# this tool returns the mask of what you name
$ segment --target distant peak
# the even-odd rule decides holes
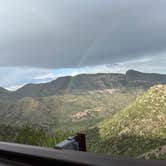
[[[126,75],[130,75],[138,73],[142,73],[141,72],[134,70],[130,69],[132,70],[128,70],[126,73]]]

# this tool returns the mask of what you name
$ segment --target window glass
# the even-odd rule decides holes
[[[20,0],[7,0],[5,1],[0,1],[0,116],[0,141],[14,142],[24,144],[52,147],[70,136],[76,135],[78,132],[86,134],[86,140],[87,150],[91,152],[109,154],[113,156],[122,156],[151,159],[166,159],[166,153],[166,53],[166,35],[165,31],[166,27],[166,1],[162,0],[134,0],[58,0],[28,0],[24,1]]]

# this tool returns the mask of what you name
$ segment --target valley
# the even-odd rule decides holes
[[[63,77],[48,83],[36,84],[30,84],[26,85],[14,92],[8,91],[2,88],[0,90],[0,113],[1,141],[15,142],[43,146],[53,146],[67,137],[78,132],[86,132],[88,151],[105,153],[117,156],[152,158],[161,159],[165,155],[164,148],[166,144],[165,115],[166,117],[166,84],[166,75],[155,74],[151,73],[143,73],[129,69],[125,74],[110,74],[106,73],[92,74],[85,74],[72,77]]]

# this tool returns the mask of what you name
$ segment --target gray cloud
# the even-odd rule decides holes
[[[26,66],[46,68],[78,67],[105,64],[110,64],[130,60],[144,56],[156,56],[161,53],[165,53],[166,49],[166,35],[165,31],[166,27],[166,0],[89,0],[29,0],[25,1],[19,0],[0,0],[0,66]]]

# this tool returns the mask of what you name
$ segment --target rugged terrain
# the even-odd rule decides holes
[[[126,156],[142,158],[165,159],[166,153],[166,103],[166,75],[141,73],[141,72],[130,70],[123,74],[106,74],[80,75],[73,77],[64,77],[48,83],[40,84],[28,84],[14,92],[8,91],[2,88],[0,90],[0,129],[1,135],[0,139],[3,141],[9,141],[44,146],[54,146],[54,144],[79,131],[85,132],[87,137],[87,145],[89,151],[106,153],[117,156]]]
[[[127,106],[146,90],[152,86],[159,83],[166,83],[166,75],[142,73],[134,70],[130,70],[123,74],[110,74],[106,73],[92,74],[84,74],[73,77],[68,76],[59,78],[53,81],[48,83],[36,84],[29,84],[24,86],[16,91],[12,92],[2,88],[0,90],[0,119],[1,123],[16,125],[20,125],[28,123],[33,124],[37,124],[53,128],[58,127],[62,127],[64,128],[70,126],[72,127],[77,126],[87,126],[84,124],[92,125],[99,122],[106,117],[110,116],[119,111]]]
[[[154,158],[162,158],[160,155],[161,153],[163,157],[166,153],[165,147],[166,143],[166,85],[157,85],[152,87],[142,96],[137,98],[135,102],[134,102],[125,109],[117,113],[113,117],[103,121],[98,127],[98,133],[102,143],[99,144],[101,145],[99,148],[101,151],[109,153],[113,155],[117,155],[137,157]],[[102,146],[108,148],[101,148]]]

